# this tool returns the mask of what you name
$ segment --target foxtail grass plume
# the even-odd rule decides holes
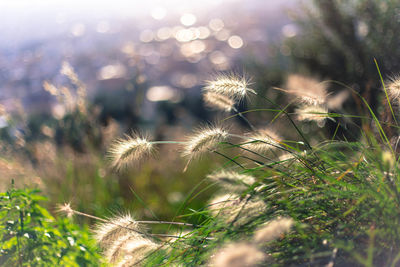
[[[232,192],[242,192],[247,189],[253,184],[254,184],[256,180],[253,176],[245,174],[241,174],[236,172],[230,171],[221,171],[208,175],[207,177],[212,180],[218,182],[222,188],[226,189]]]
[[[386,86],[387,92],[390,100],[396,103],[396,104],[400,104],[400,76],[398,76],[390,79]]]
[[[118,216],[108,219],[106,223],[102,223],[98,224],[94,231],[94,236],[101,248],[105,249],[111,246],[115,241],[124,236],[129,235],[134,235],[141,236],[140,232],[139,225],[133,218],[131,215],[127,214],[123,216]]]
[[[105,251],[105,256],[108,261],[116,266],[135,266],[145,258],[150,252],[155,251],[159,246],[151,240],[146,238],[135,236],[131,236],[127,235],[122,237],[115,241],[111,247]]]
[[[44,81],[43,84],[43,88],[52,95],[54,96],[58,96],[59,95],[59,91],[57,87],[53,84],[47,81]]]
[[[286,86],[288,91],[287,92],[295,95],[300,103],[311,105],[320,105],[326,103],[328,95],[327,90],[327,84],[319,81],[313,78],[300,75],[296,74],[291,74],[288,78]]]
[[[224,95],[234,99],[239,100],[244,98],[251,92],[255,93],[255,91],[249,88],[248,89],[249,83],[245,77],[241,77],[233,75],[221,75],[217,76],[215,80],[205,82],[207,83],[203,90],[206,92],[212,92]]]
[[[267,207],[264,201],[257,197],[252,197],[248,195],[243,198],[236,194],[224,194],[226,195],[221,195],[214,198],[210,201],[208,206],[210,211],[213,216],[221,218],[225,223],[230,224],[236,227],[242,226],[250,221],[255,218],[266,212]]]
[[[64,61],[62,64],[61,68],[60,73],[68,77],[74,84],[78,82],[79,81],[78,77],[73,68],[67,61]]]
[[[64,203],[64,204],[59,206],[57,210],[58,212],[65,213],[67,217],[72,217],[74,215],[74,211],[71,207],[71,204],[69,203]]]
[[[246,144],[241,145],[241,146],[254,152],[260,153],[264,153],[269,151],[273,149],[276,149],[280,147],[280,143],[279,143],[282,138],[280,137],[274,132],[268,129],[263,129],[248,135],[248,139]]]
[[[222,128],[218,127],[205,127],[200,129],[191,136],[189,136],[182,153],[183,157],[189,157],[189,160],[186,166],[184,172],[191,160],[213,150],[217,147],[219,143],[224,141],[228,138],[229,134],[227,131]]]
[[[314,121],[318,123],[325,121],[325,119],[329,118],[328,111],[328,110],[325,106],[319,105],[303,105],[302,107],[298,108],[295,112],[299,121]]]
[[[223,111],[228,112],[232,111],[234,107],[235,101],[229,97],[218,93],[213,92],[209,91],[211,92],[205,92],[203,95],[203,99],[206,105],[212,108]]]
[[[108,152],[112,161],[111,164],[116,170],[120,170],[133,164],[136,163],[144,157],[151,155],[154,150],[153,144],[145,138],[140,136],[136,134],[126,135],[125,138],[117,139],[111,146]]]
[[[151,251],[157,249],[158,245],[151,240],[144,234],[144,230],[139,228],[138,222],[137,224],[130,214],[123,216],[119,216],[109,219],[108,222],[99,224],[95,230],[95,238],[102,249],[105,256],[108,261],[116,266],[133,266],[136,262],[141,260]]]
[[[254,241],[258,243],[264,243],[272,241],[279,238],[284,234],[290,231],[291,228],[294,223],[293,219],[291,218],[279,218],[273,220],[269,222],[264,226],[255,231],[254,237]]]
[[[253,245],[245,243],[229,243],[221,248],[213,255],[211,257],[209,264],[210,267],[248,267],[255,266],[263,261],[267,256]]]

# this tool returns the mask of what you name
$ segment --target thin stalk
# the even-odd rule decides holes
[[[225,158],[234,163],[243,169],[247,169],[245,167],[240,164],[240,163],[233,159],[215,150],[210,151],[213,152]]]
[[[290,116],[285,110],[281,109],[280,109],[287,117],[292,125],[293,125],[296,130],[302,138],[304,141],[307,147],[311,150],[312,150],[312,148],[310,144],[304,135],[297,126],[294,122]],[[280,107],[278,105],[269,99],[258,94],[257,92],[253,91],[252,92],[252,93],[266,100],[273,105],[278,107],[279,109]]]
[[[398,125],[396,117],[395,117],[393,109],[389,98],[385,84],[383,80],[383,78],[381,74],[379,66],[377,61],[375,57],[374,60],[374,61],[377,68],[377,70],[379,74],[381,82],[383,86],[384,90],[387,100],[388,104],[392,114],[394,121],[395,119],[396,125]]]
[[[232,107],[233,111],[248,124],[251,129],[251,130],[256,131],[256,129],[248,119],[239,111],[234,107]]]

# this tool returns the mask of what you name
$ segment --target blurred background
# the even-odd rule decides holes
[[[270,88],[284,86],[288,73],[299,73],[321,79],[339,81],[351,87],[366,98],[374,110],[378,108],[380,84],[373,58],[377,59],[386,78],[399,72],[399,31],[400,9],[397,0],[331,0],[311,1],[289,0],[203,0],[91,1],[63,0],[1,0],[0,5],[0,135],[1,140],[0,177],[2,190],[8,187],[13,179],[17,185],[35,186],[41,188],[51,200],[51,205],[69,200],[79,210],[101,216],[124,210],[131,210],[143,217],[152,217],[154,213],[164,219],[177,215],[179,208],[201,209],[213,191],[204,180],[205,175],[222,163],[224,159],[208,158],[192,165],[186,173],[181,172],[185,163],[179,156],[179,147],[161,147],[158,157],[119,175],[108,168],[106,151],[113,140],[132,130],[147,132],[156,140],[181,140],[201,122],[212,122],[229,115],[216,113],[204,107],[201,96],[201,89],[205,82],[220,72],[243,74],[252,79],[252,88],[279,104],[287,103],[282,93]],[[355,114],[363,113],[363,108],[341,84],[330,84],[329,94],[341,96],[336,108]],[[326,126],[328,133],[338,129],[338,136],[356,138],[360,121],[350,123],[345,119],[339,126],[331,121]],[[266,126],[275,114],[251,113],[245,115],[259,127]],[[236,132],[249,130],[240,119],[234,118],[229,121]],[[255,100],[241,103],[240,110],[267,106]],[[302,131],[311,134],[314,126],[304,125]],[[277,122],[275,127],[284,133],[284,127]],[[190,200],[182,207],[184,199]]]

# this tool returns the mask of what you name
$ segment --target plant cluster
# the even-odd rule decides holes
[[[102,266],[102,258],[96,245],[93,241],[87,228],[83,229],[66,218],[55,219],[48,211],[38,203],[47,199],[41,195],[38,190],[24,190],[11,188],[6,192],[0,194],[0,266],[7,266]]]
[[[181,214],[182,208],[177,212],[179,216],[169,221],[138,221],[127,215],[107,219],[97,218],[99,225],[96,231],[96,237],[108,261],[117,266],[153,265],[228,266],[287,265],[346,266],[396,266],[400,259],[400,218],[398,210],[400,203],[400,180],[396,150],[386,136],[381,124],[363,97],[359,96],[371,112],[371,131],[364,131],[360,142],[338,141],[334,137],[318,136],[318,129],[324,127],[324,121],[351,115],[328,112],[330,105],[326,87],[314,79],[302,76],[291,76],[285,89],[279,89],[288,93],[291,105],[296,105],[295,113],[291,113],[249,87],[249,82],[244,78],[233,76],[221,76],[208,83],[204,90],[204,99],[208,105],[224,112],[230,112],[246,121],[250,130],[246,133],[238,133],[220,125],[210,125],[199,129],[182,141],[153,141],[144,135],[132,134],[115,142],[110,149],[111,164],[120,174],[132,167],[132,162],[142,161],[154,154],[159,144],[179,145],[187,162],[184,172],[191,167],[194,160],[206,154],[213,153],[227,160],[225,166],[220,170],[212,173],[205,178],[210,183],[209,187],[220,187],[214,198],[203,208]],[[247,120],[244,113],[267,111],[276,113],[274,121],[285,118],[297,136],[298,140],[285,140],[272,125],[260,127]],[[234,106],[250,95],[263,98],[273,108],[240,112]],[[176,233],[159,234],[150,232],[140,225],[168,224],[179,228]],[[385,91],[389,104],[396,101],[395,86],[389,85]],[[301,124],[317,124],[307,134],[303,132]],[[71,213],[89,217],[93,216],[76,211],[67,205],[64,209]],[[184,207],[201,192],[187,198],[181,206]],[[176,220],[196,219],[196,225]]]

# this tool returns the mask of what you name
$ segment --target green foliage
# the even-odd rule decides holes
[[[292,67],[293,71],[305,72],[323,79],[329,79],[349,85],[363,96],[376,114],[381,116],[382,121],[387,121],[393,123],[392,116],[385,116],[388,114],[381,114],[379,93],[382,88],[376,68],[374,58],[380,63],[381,72],[390,76],[384,79],[392,78],[395,73],[400,73],[400,64],[398,60],[400,53],[400,49],[398,45],[400,41],[400,36],[396,33],[400,31],[399,16],[399,2],[395,0],[362,0],[358,1],[346,0],[315,0],[310,4],[304,5],[303,12],[297,12],[293,15],[296,23],[299,28],[299,35],[286,39],[286,44],[290,49],[293,62]],[[368,115],[369,112],[356,98],[348,100],[346,107],[349,114],[358,115]],[[341,85],[331,83],[330,90],[334,93],[343,89]],[[396,135],[396,131],[388,128],[385,130],[390,138]],[[351,128],[352,133],[360,132],[355,128]],[[353,119],[356,123],[361,124],[359,120]],[[332,133],[335,128],[335,124],[331,129]],[[341,120],[342,125],[346,122]]]
[[[256,176],[263,190],[255,190],[254,185],[244,192],[254,197],[261,197],[268,207],[266,213],[258,215],[245,224],[238,226],[226,222],[220,217],[211,216],[207,209],[196,210],[186,216],[203,216],[201,226],[174,243],[165,246],[173,246],[170,252],[160,251],[149,257],[148,266],[152,266],[160,263],[196,266],[207,263],[216,249],[228,241],[245,240],[252,242],[252,237],[255,227],[280,216],[292,217],[296,223],[290,234],[265,245],[263,250],[271,256],[268,262],[274,266],[324,266],[333,258],[336,266],[397,266],[400,259],[400,213],[398,208],[400,204],[400,171],[391,153],[382,151],[378,145],[366,145],[361,143],[339,142],[334,141],[318,145],[307,155],[301,156],[300,151],[295,152],[296,158],[283,161],[274,161],[274,168],[259,167],[246,169],[244,173]],[[337,248],[339,253],[333,253]]]
[[[101,258],[95,245],[89,235],[88,229],[83,229],[72,223],[70,219],[56,219],[44,208],[38,203],[47,199],[40,195],[38,190],[30,189],[23,190],[12,188],[4,193],[0,193],[0,266],[7,266],[101,266]]]

